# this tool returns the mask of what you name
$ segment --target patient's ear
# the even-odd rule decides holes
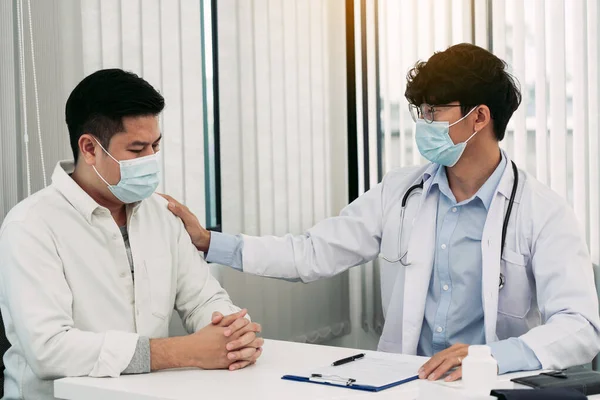
[[[86,164],[91,165],[95,165],[96,161],[96,157],[97,151],[102,151],[99,146],[95,139],[92,135],[88,134],[83,134],[79,139],[78,143],[79,151],[79,159],[83,160]]]

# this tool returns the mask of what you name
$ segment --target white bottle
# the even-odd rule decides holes
[[[489,396],[497,381],[497,361],[492,357],[490,347],[483,345],[471,345],[468,350],[468,356],[462,362],[462,378],[465,389],[468,395],[485,396]]]

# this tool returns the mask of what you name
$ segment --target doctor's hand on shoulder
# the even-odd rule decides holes
[[[159,194],[168,201],[168,207],[170,211],[181,219],[194,245],[198,250],[206,253],[209,248],[211,235],[209,231],[202,227],[197,217],[190,211],[188,207],[182,204],[170,196],[163,194]]]

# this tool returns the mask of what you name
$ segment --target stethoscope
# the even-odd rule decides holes
[[[506,237],[507,229],[513,206],[519,181],[517,165],[512,160],[511,162],[513,171],[514,179],[513,185],[506,214],[504,218],[502,230],[501,251],[501,258],[503,253]],[[421,182],[410,187],[403,196],[401,204],[400,217],[400,230],[398,246],[399,244],[400,254],[402,250],[400,248],[402,243],[403,226],[406,206],[412,195],[417,194],[416,190],[419,189],[423,190],[424,182],[422,179]],[[386,261],[392,263],[400,262],[404,266],[408,266],[411,264],[405,262],[404,259],[408,253],[408,249],[396,259],[392,261],[383,256],[381,257]],[[506,280],[504,274],[500,273],[499,282],[499,289],[503,288]]]

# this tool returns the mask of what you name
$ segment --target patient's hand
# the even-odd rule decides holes
[[[262,354],[263,339],[256,335],[261,332],[261,328],[260,324],[251,322],[245,318],[246,314],[246,309],[239,312],[228,316],[224,316],[218,312],[213,313],[212,323],[221,327],[225,327],[224,335],[229,339],[226,347],[229,352],[227,356],[233,362],[229,367],[230,371],[243,368],[255,363]]]
[[[189,209],[189,208],[174,199],[170,196],[163,194],[159,194],[168,201],[168,207],[170,211],[181,219],[184,224],[186,230],[191,238],[193,244],[198,250],[206,253],[208,251],[210,243],[210,232],[203,227],[201,225],[198,219]]]
[[[246,318],[247,310],[242,310],[234,314],[224,316],[220,313],[214,313],[212,323],[193,334],[187,336],[150,339],[151,370],[155,371],[165,369],[191,367],[196,367],[206,369],[224,369],[235,370],[243,368],[255,363],[262,353],[263,339],[255,335],[261,331],[260,324],[252,323]]]
[[[205,369],[224,369],[229,368],[232,362],[228,357],[228,351],[226,347],[229,340],[224,334],[226,328],[216,325],[210,324],[195,333],[186,336],[165,338],[150,339],[151,367],[152,371],[175,368],[195,367]]]
[[[198,367],[205,369],[224,369],[229,367],[231,363],[227,356],[226,341],[223,340],[223,328],[215,325],[209,325],[190,336],[192,345],[190,349],[193,356]]]

